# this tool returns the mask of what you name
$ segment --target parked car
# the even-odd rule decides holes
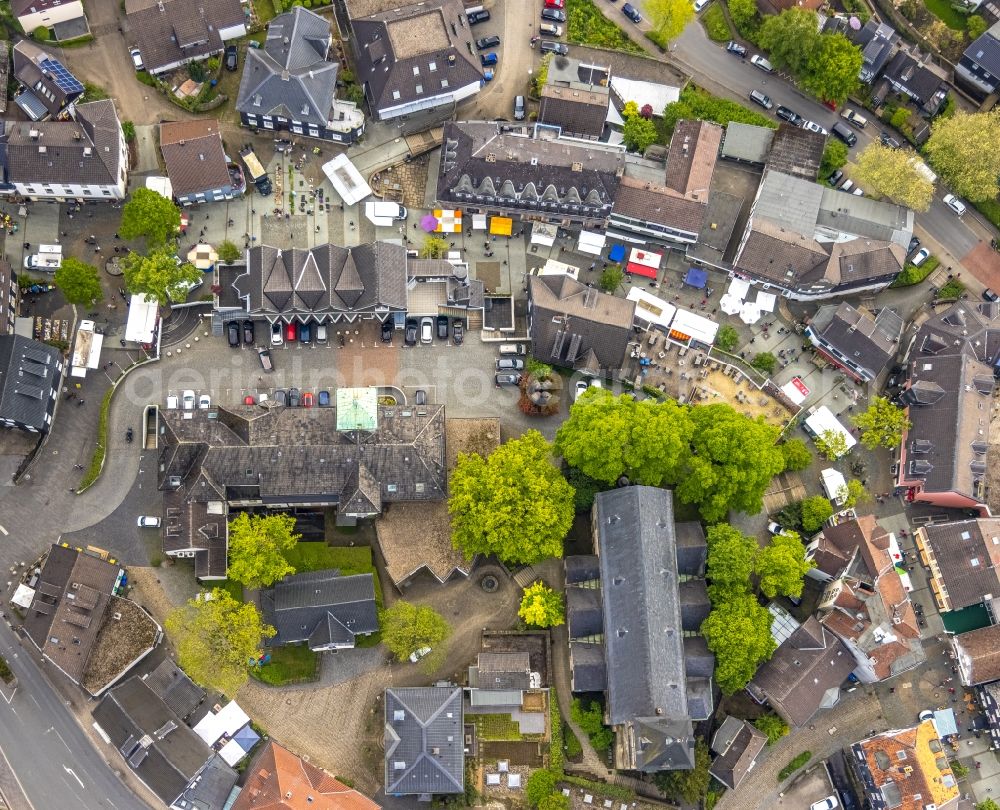
[[[494,52],[488,52],[490,53],[481,54],[480,57],[481,64],[484,68],[498,65],[498,55]]]
[[[297,340],[297,326],[295,322],[291,322],[286,325],[285,330],[286,328],[285,337],[288,342],[293,342]]]
[[[769,97],[763,93],[757,90],[751,90],[749,94],[750,100],[762,107],[769,110],[773,107],[773,104]]]
[[[287,396],[287,392],[283,389],[275,389],[274,394],[274,401],[275,405],[282,406],[286,406],[288,401]]]
[[[288,390],[288,407],[299,407],[300,401],[300,393],[299,389],[294,387]]]
[[[746,47],[735,41],[730,40],[725,48],[729,52],[742,58],[746,57],[748,52]]]
[[[476,40],[475,44],[478,50],[487,50],[501,44],[501,38],[496,35],[490,35]]]
[[[433,340],[434,321],[430,316],[424,316],[420,322],[420,341],[424,344],[430,344]]]
[[[776,116],[797,126],[800,126],[804,120],[798,113],[791,109],[782,105],[776,108],[775,112]]]
[[[514,120],[519,121],[525,119],[526,111],[525,99],[523,95],[519,95],[515,97],[514,103],[513,114]],[[544,40],[541,44],[543,52],[545,51],[545,46],[550,43]]]
[[[552,53],[563,56],[568,55],[569,51],[569,47],[565,43],[547,40],[543,40],[540,44],[540,51],[543,53]]]
[[[161,519],[157,516],[139,516],[137,522],[137,526],[141,528],[159,528],[161,524]]]
[[[900,143],[886,132],[882,131],[880,135],[880,142],[884,145],[890,148],[896,149],[900,148]]]
[[[302,407],[307,408],[312,408],[314,404],[314,395],[310,392],[304,392],[302,395]]]
[[[321,407],[329,407],[331,402],[330,394],[328,390],[321,390],[318,394],[318,405]]]
[[[467,13],[467,18],[470,25],[474,25],[490,20],[490,12],[486,10],[480,10]]]
[[[431,652],[431,647],[426,647],[426,646],[418,649],[411,653],[409,657],[410,662],[416,663]]]
[[[625,3],[622,7],[622,13],[634,23],[638,24],[643,20],[639,11],[629,3]]]
[[[774,535],[778,535],[783,533],[784,531],[783,527],[775,521],[769,521],[767,527],[769,534]]]
[[[240,329],[239,322],[234,320],[227,323],[227,337],[230,347],[238,347],[240,344]]]
[[[236,72],[238,65],[238,48],[234,45],[228,45],[225,50],[225,54],[224,63],[227,70],[231,72]]]
[[[181,397],[182,409],[187,410],[192,410],[195,408],[196,398],[193,390],[184,390]]]
[[[837,169],[827,178],[827,182],[833,187],[837,185],[844,176],[843,170]]]
[[[304,322],[299,327],[299,341],[303,344],[307,344],[311,342],[312,338],[311,322]]]
[[[168,395],[166,399],[166,409],[171,410],[176,410],[179,406],[179,398],[175,395]]]
[[[426,392],[424,389],[416,389],[414,396],[414,404],[418,406],[422,406],[426,405],[426,399],[427,401]]]
[[[318,344],[326,344],[328,339],[328,328],[326,324],[321,323],[316,325],[315,334],[315,339]]]
[[[1000,301],[1000,296],[990,288],[985,288],[982,294],[983,299],[989,302],[995,302]]]
[[[943,202],[955,213],[959,216],[966,214],[966,205],[954,195],[949,193],[943,197]]]
[[[444,315],[438,315],[435,320],[437,338],[440,339],[447,340],[449,333],[449,317]]]
[[[519,358],[498,358],[496,361],[496,369],[500,371],[511,370],[519,371],[524,369],[524,361]]]
[[[387,320],[387,321],[382,322],[380,329],[380,337],[382,342],[389,343],[391,342],[394,329],[391,321]]]
[[[840,187],[839,190],[845,192],[850,192],[854,187],[854,182],[848,178]]]
[[[840,115],[848,122],[860,129],[864,129],[868,123],[866,118],[851,108],[846,108]]]
[[[589,387],[588,381],[585,379],[580,379],[575,383],[574,390],[573,401],[576,401]]]
[[[270,349],[264,348],[258,348],[258,357],[262,367],[265,372],[272,372],[274,368]]]
[[[501,356],[523,356],[527,354],[526,345],[521,343],[507,343],[499,345],[498,351]]]
[[[211,406],[211,397],[207,394],[203,394],[199,396],[198,404],[198,408],[204,410],[208,410]]]
[[[418,329],[418,321],[414,318],[407,318],[405,322],[404,341],[405,345],[409,346],[413,346],[417,343]]]
[[[819,801],[813,802],[810,807],[810,810],[833,810],[839,806],[838,799],[834,796],[829,796]]]
[[[805,120],[799,125],[805,130],[819,134],[828,135],[829,133],[825,128],[810,120]]]
[[[509,373],[499,373],[495,375],[495,381],[497,386],[508,385],[519,385],[521,381],[521,374],[514,372]]]
[[[910,259],[909,262],[912,266],[917,267],[921,266],[930,256],[930,251],[926,248],[921,248],[913,254]]]
[[[708,4],[712,0],[695,0],[693,5],[695,13],[700,13]]]
[[[130,56],[133,62],[136,71],[140,71],[144,69],[144,66],[140,50],[137,48],[130,49]]]
[[[912,236],[908,244],[907,253],[910,253],[917,249],[921,244],[921,242],[919,238],[915,236]]]
[[[561,9],[565,9],[565,0],[544,0],[544,5],[545,7]]]
[[[452,337],[455,345],[462,345],[464,338],[464,322],[460,319],[454,319],[452,326]]]
[[[565,23],[567,18],[565,11],[553,8],[543,8],[541,11],[541,19],[559,23]]]
[[[548,22],[544,22],[539,25],[539,33],[544,36],[560,37],[563,33],[563,29],[561,26]]]
[[[768,73],[773,73],[774,69],[770,62],[761,55],[756,54],[750,57],[751,64],[760,69]]]
[[[248,319],[244,320],[242,325],[243,341],[245,345],[253,345],[255,338],[255,328],[252,320]]]
[[[281,346],[283,343],[283,328],[280,322],[276,321],[271,326],[271,346]]]

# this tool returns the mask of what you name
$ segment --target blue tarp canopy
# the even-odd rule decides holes
[[[701,289],[705,288],[707,281],[707,271],[694,267],[688,269],[684,279],[684,284],[696,288]]]
[[[933,722],[939,736],[942,738],[958,733],[955,715],[953,709],[935,710],[933,718]]]
[[[625,246],[618,244],[613,244],[609,253],[609,260],[613,262],[620,262],[625,258],[626,252]]]
[[[260,739],[259,735],[248,724],[236,733],[233,738],[243,751],[249,752]]]

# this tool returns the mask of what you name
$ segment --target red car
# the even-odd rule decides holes
[[[293,342],[297,340],[297,330],[295,322],[289,322],[286,327],[286,341]]]
[[[545,0],[544,6],[548,8],[564,9],[565,4],[565,0]]]
[[[302,407],[307,408],[313,407],[314,403],[314,395],[310,392],[304,392],[302,396]]]

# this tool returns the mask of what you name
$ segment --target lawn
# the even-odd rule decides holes
[[[708,9],[701,15],[701,22],[705,29],[710,39],[717,42],[728,41],[731,37],[731,32],[723,10],[719,2],[709,4]]]
[[[643,49],[630,39],[623,29],[604,16],[592,0],[566,0],[565,9],[567,20],[567,38],[569,42],[606,48],[643,55]]]
[[[954,9],[951,4],[950,0],[924,0],[925,7],[935,16],[942,20],[949,28],[960,31],[965,31],[967,24],[967,17]]]
[[[520,741],[522,737],[518,723],[512,720],[511,714],[467,714],[465,718],[467,722],[471,722],[475,724],[479,738],[486,741]]]
[[[266,684],[278,686],[315,680],[318,676],[319,668],[319,655],[304,645],[296,645],[276,648],[270,651],[271,661],[260,667],[251,669],[251,673],[254,678]]]
[[[241,583],[228,579],[214,583],[213,583],[212,587],[216,587],[226,591],[238,602],[243,602],[243,587]]]

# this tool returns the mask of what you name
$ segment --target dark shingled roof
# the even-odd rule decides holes
[[[569,634],[570,639],[586,639],[603,635],[603,611],[601,595],[601,589],[597,587],[575,587],[567,583],[566,594],[566,615]]]
[[[20,83],[44,108],[50,116],[57,116],[83,95],[83,86],[62,64],[58,59],[41,48],[29,39],[22,39],[13,47],[13,75]]]
[[[461,687],[422,687],[390,688],[385,691],[385,726],[384,730],[385,770],[385,793],[393,795],[452,794],[464,792],[463,693]]]
[[[577,641],[571,641],[570,648],[571,690],[576,693],[593,692],[604,692],[607,688],[607,668],[605,660],[605,652],[603,643],[596,643]]]
[[[936,580],[941,589],[941,596],[950,610],[958,610],[983,603],[986,594],[1000,595],[1000,541],[1000,518],[984,518],[950,523],[930,523],[918,530],[933,554],[940,577]]]
[[[4,334],[0,336],[0,421],[10,424],[23,425],[44,433],[50,429],[49,421],[54,408],[54,393],[58,388],[61,379],[63,365],[61,355],[56,348],[21,336]]]
[[[603,131],[608,111],[609,99],[608,93],[547,84],[542,90],[540,109],[538,117],[539,123],[560,127],[564,133],[580,137],[599,137]]]
[[[952,638],[952,646],[954,650],[962,683],[968,687],[1000,680],[1000,624],[987,627],[959,634]]]
[[[154,671],[142,677],[146,684],[173,712],[183,719],[187,719],[204,699],[207,694],[199,687],[170,659],[166,659],[158,665]]]
[[[788,123],[781,123],[771,143],[771,149],[765,164],[765,169],[770,169],[811,181],[817,180],[827,136],[806,130]]]
[[[159,128],[160,146],[174,195],[180,197],[232,185],[218,121],[210,118],[175,122],[162,122]]]
[[[201,59],[222,51],[224,44],[219,32],[224,29],[245,25],[246,19],[240,0],[213,0],[209,3],[199,0],[125,0],[125,14],[131,34],[140,52],[145,70],[155,72],[165,69],[172,64]]]
[[[658,186],[630,177],[623,177],[620,182],[613,209],[614,214],[646,222],[652,222],[665,227],[695,235],[703,228],[707,208],[706,202],[687,198],[675,191],[664,186]]]
[[[882,308],[876,317],[866,310],[859,310],[845,302],[820,307],[809,324],[809,338],[824,351],[830,353],[839,362],[846,364],[866,380],[874,380],[890,362],[898,350],[903,327],[903,319],[889,307]]]
[[[753,766],[756,758],[767,743],[767,736],[745,721],[728,715],[712,738],[711,749],[717,755],[710,766],[710,774],[728,788],[735,789]]]
[[[947,87],[945,80],[932,71],[925,67],[904,50],[899,50],[884,68],[883,77],[888,80],[905,87],[923,104],[927,104],[942,87]]]

